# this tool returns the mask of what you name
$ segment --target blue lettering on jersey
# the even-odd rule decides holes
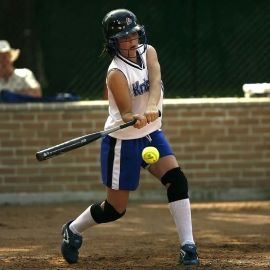
[[[149,91],[150,85],[149,80],[144,79],[144,82],[140,84],[139,85],[139,81],[136,81],[136,82],[132,84],[133,92],[134,96],[142,95],[144,93]]]

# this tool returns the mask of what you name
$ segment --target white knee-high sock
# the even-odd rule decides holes
[[[84,231],[88,228],[93,226],[97,224],[94,220],[91,214],[90,209],[92,205],[91,205],[79,216],[68,226],[73,233],[81,235],[83,231]]]
[[[170,212],[174,219],[179,237],[180,243],[182,247],[185,244],[190,243],[194,244],[193,234],[192,231],[192,227],[191,212],[190,203],[189,199],[184,199],[182,200],[175,201],[169,203]]]

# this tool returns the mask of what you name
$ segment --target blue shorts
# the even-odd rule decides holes
[[[125,140],[117,139],[109,136],[109,135],[103,138],[101,144],[100,155],[101,167],[102,181],[104,185],[115,190],[136,190],[139,184],[140,173],[141,167],[146,168],[147,164],[142,159],[141,153],[146,146],[155,146],[159,151],[161,157],[174,154],[171,147],[166,138],[162,130],[158,130],[145,137],[137,139]]]

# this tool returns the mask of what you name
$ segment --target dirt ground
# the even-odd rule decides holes
[[[75,217],[88,206],[87,203],[42,205],[11,206],[13,205],[0,206],[0,270],[39,269],[89,269],[93,270],[100,269],[116,270],[129,269],[135,270],[144,269],[152,270],[195,269],[270,269],[270,201],[260,202],[192,203],[192,209],[194,234],[198,247],[201,263],[199,267],[185,267],[177,265],[179,246],[174,224],[169,212],[167,204],[155,203],[130,203],[124,218],[113,223],[96,226],[85,232],[83,245],[81,249],[79,262],[75,265],[68,265],[62,258],[59,250],[61,239],[60,230],[63,223],[70,219]]]

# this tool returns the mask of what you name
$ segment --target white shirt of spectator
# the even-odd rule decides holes
[[[40,85],[34,76],[33,72],[30,70],[26,68],[22,68],[20,69],[14,69],[14,71],[12,75],[7,80],[3,78],[0,78],[0,91],[4,90],[9,90],[13,92],[20,92],[20,90],[27,88],[38,88],[41,86]]]

